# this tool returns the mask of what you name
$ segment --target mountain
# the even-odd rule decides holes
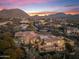
[[[22,10],[18,9],[3,9],[5,10],[1,10],[0,13],[0,18],[10,18],[11,17],[16,18],[20,17],[18,18],[28,18],[29,16],[27,13]]]
[[[48,17],[53,17],[58,18],[63,17],[67,17],[67,15],[63,13],[58,13],[54,14],[48,15]]]
[[[67,22],[72,23],[78,23],[79,25],[79,14],[71,15],[71,14],[59,13],[55,13],[57,14],[52,14],[47,16],[47,18],[54,18],[59,20],[59,19],[63,20],[64,19],[65,20],[66,18]]]
[[[74,23],[79,24],[79,14],[74,15],[68,16],[67,21],[71,23]]]

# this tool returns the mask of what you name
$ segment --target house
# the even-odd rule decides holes
[[[20,28],[22,31],[26,30],[30,23],[30,21],[28,20],[23,19],[25,20],[20,21]]]
[[[37,35],[35,32],[31,31],[27,31],[25,32],[17,32],[15,35],[16,38],[22,42],[22,43],[27,44],[31,43],[33,39],[36,39]]]
[[[59,37],[51,35],[52,36],[46,35],[48,36],[42,35],[39,37],[44,40],[44,44],[39,46],[39,51],[42,52],[57,51],[64,51],[65,47],[65,40],[64,42],[63,37]]]
[[[79,36],[79,29],[77,28],[72,27],[68,27],[65,29],[65,33],[68,35],[70,35],[73,36],[71,35],[78,36]]]

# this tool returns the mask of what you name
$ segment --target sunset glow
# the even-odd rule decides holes
[[[0,0],[0,10],[5,9],[7,9],[18,8],[23,10],[30,15],[43,15],[54,14],[58,12],[63,12],[67,14],[79,14],[79,0],[69,0],[71,1],[67,0]]]

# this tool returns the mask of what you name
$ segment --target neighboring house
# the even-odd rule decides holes
[[[72,27],[68,27],[64,30],[67,32],[64,32],[68,35],[70,35],[79,36],[79,29],[77,28]]]
[[[43,35],[45,36],[41,36],[41,40],[42,38],[44,40],[44,44],[39,46],[39,48],[40,52],[44,52],[55,51],[63,51],[65,48],[65,40],[64,42],[63,37],[58,37],[51,35],[53,36],[47,36]]]
[[[22,43],[28,44],[32,42],[31,41],[37,37],[37,34],[35,32],[31,31],[27,31],[25,32],[17,32],[15,35],[15,37],[20,39]]]
[[[28,20],[24,20],[20,21],[20,29],[24,31],[25,30],[27,30],[28,25],[29,27],[30,21]]]

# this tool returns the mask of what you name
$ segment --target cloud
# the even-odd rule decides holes
[[[63,7],[69,8],[71,10],[75,10],[75,12],[78,8],[79,10],[79,3],[70,3],[72,4],[68,4],[65,6]]]
[[[7,9],[9,9],[5,6],[0,6],[0,10]]]
[[[32,12],[34,13],[30,13],[33,14],[53,14],[57,12]]]
[[[52,1],[55,2],[53,1],[58,1],[56,0],[0,0],[0,6],[2,7],[3,6],[5,8],[20,8],[24,7],[27,8],[27,6],[35,4],[37,5],[38,4],[48,3]]]
[[[79,3],[70,3],[72,4],[68,4],[64,7],[70,7],[79,6]]]
[[[79,11],[65,11],[67,12],[63,12],[67,14],[73,14],[71,15],[78,14],[79,14]]]
[[[32,16],[37,15],[42,16],[51,14],[55,14],[59,12],[54,12],[50,11],[52,12],[46,11],[48,12],[36,12],[30,13],[28,14]]]
[[[79,14],[79,8],[74,8],[72,9],[64,12],[67,14]]]
[[[50,1],[53,1],[51,0],[0,0],[0,3],[10,3],[18,5],[24,5],[27,4],[25,5],[29,4],[42,3],[46,3]]]
[[[32,16],[35,15],[40,15],[38,16],[46,15],[59,13],[59,11],[47,11],[43,12],[33,12],[28,14]],[[63,11],[63,13],[68,14],[74,14],[72,15],[77,14],[79,14],[79,8],[74,8],[69,10]],[[62,8],[62,7],[63,6],[59,7]]]
[[[0,4],[1,8],[2,6],[6,8],[7,6],[7,8],[11,8],[14,7],[12,8],[16,7],[14,8],[18,7],[27,6],[33,4],[37,4],[46,3],[51,1],[53,0],[0,0]]]
[[[7,2],[11,2],[10,3],[18,1],[16,0],[0,0],[0,4],[1,3],[5,2],[3,3]]]

